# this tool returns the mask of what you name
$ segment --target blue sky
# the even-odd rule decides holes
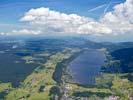
[[[102,15],[104,10],[106,6],[104,6],[96,11],[88,12],[88,10],[104,4],[108,4],[110,2],[110,0],[20,0],[0,0],[0,23],[11,24],[13,23],[17,24],[19,20],[24,14],[27,11],[32,8],[44,7],[48,7],[48,8],[62,12],[68,13],[74,13],[78,14],[82,16],[88,16],[94,18],[98,18]],[[111,0],[111,3],[112,2],[123,2],[123,0]],[[108,10],[108,11],[112,9],[112,6],[115,4],[111,4]]]
[[[113,41],[113,37],[116,40],[129,40],[133,40],[131,37],[133,36],[132,31],[133,33],[133,21],[132,23],[133,17],[133,10],[132,12],[133,6],[133,0],[0,0],[0,34],[2,34],[2,32],[7,32],[13,34],[18,32],[19,33],[26,33],[30,32],[34,34],[36,32],[40,34],[41,33],[51,32],[51,30],[56,32],[58,31],[62,31],[66,33],[71,33],[69,32],[76,33],[88,34],[92,33],[92,36],[94,32],[95,33],[94,35],[95,39],[102,39],[109,40]],[[54,17],[58,16],[59,17],[55,19],[55,23],[53,22],[52,24],[55,26],[51,26],[51,22],[47,24],[44,22],[43,25],[36,25],[38,24],[31,25],[26,23],[41,22],[45,20],[36,20],[32,21],[28,19],[27,21],[27,16],[29,19],[29,16],[36,17],[35,19],[40,19],[40,16],[37,15],[39,11],[43,12],[43,17],[47,18],[45,15],[52,11],[53,14],[54,12],[54,15],[49,15],[48,18],[50,17],[54,18]],[[68,27],[64,25],[66,25],[66,23],[62,16],[63,12],[67,18],[68,19],[70,19],[74,17],[74,20],[68,20],[69,24],[67,22]],[[77,22],[77,17],[81,17],[80,23],[81,20],[82,25],[80,25]],[[35,11],[31,12],[37,13],[35,15],[30,13],[30,11],[33,7]],[[63,24],[62,27],[58,27],[54,27],[59,25],[57,24]],[[46,27],[50,30],[43,30],[44,27]],[[75,30],[75,26],[73,23],[77,23],[77,25]],[[58,23],[58,22],[63,20],[64,21],[63,23]],[[29,30],[29,26],[32,29],[36,29],[34,30]],[[95,37],[95,35],[99,36],[104,35],[101,37]],[[69,15],[74,13],[74,16]],[[44,7],[41,10],[40,7]],[[25,13],[29,13],[26,16]],[[24,19],[21,22],[20,19]],[[89,20],[90,18],[94,20]],[[76,30],[77,29],[79,31],[73,31]],[[66,32],[65,30],[70,30]],[[48,12],[44,11],[48,10]],[[48,20],[46,21],[50,21],[52,20]],[[15,30],[15,32],[13,31],[11,30]],[[45,8],[50,8],[48,9]],[[60,20],[58,19],[61,18]],[[87,20],[85,19],[88,18]]]

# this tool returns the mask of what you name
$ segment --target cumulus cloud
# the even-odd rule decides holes
[[[25,34],[26,35],[31,34],[36,35],[41,33],[41,31],[37,30],[38,31],[33,30],[23,29],[21,30],[14,30],[13,29],[12,34]]]
[[[1,32],[0,35],[5,35],[5,33],[3,32]]]
[[[105,13],[105,15],[97,21],[91,18],[82,16],[75,14],[70,14],[62,13],[57,11],[51,10],[48,8],[43,7],[29,10],[29,11],[25,13],[25,14],[20,20],[21,22],[28,23],[29,26],[33,28],[31,29],[29,29],[13,30],[10,34],[39,34],[52,33],[56,33],[61,34],[59,33],[68,34],[85,34],[101,36],[104,35],[115,35],[127,33],[129,32],[129,33],[133,32],[133,0],[127,0],[123,3],[117,4],[112,11]],[[0,33],[0,34],[4,34],[6,33]],[[9,34],[10,33],[8,33],[5,34]]]
[[[41,31],[37,30],[36,31],[34,30],[22,29],[20,30],[13,30],[10,32],[1,32],[0,35],[36,35],[41,33]]]
[[[107,34],[111,33],[111,29],[110,29],[103,24],[95,21],[93,19],[77,15],[78,14],[68,14],[62,13],[55,11],[51,10],[48,8],[47,8],[41,7],[43,8],[32,9],[26,13],[24,17],[20,19],[22,20],[21,21],[27,22],[36,27],[38,27],[44,31],[51,31],[60,33],[64,33],[68,34],[69,33],[86,34],[92,34],[97,35],[98,33],[101,34]]]
[[[118,3],[115,7],[114,5],[114,10],[110,12],[107,12],[101,20],[100,18],[101,22],[102,23],[111,29],[113,30],[111,31],[115,34],[123,33],[132,32],[133,32],[133,0],[126,0],[126,2],[119,4]]]

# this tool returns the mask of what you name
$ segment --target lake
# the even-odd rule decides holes
[[[106,59],[106,57],[104,53],[105,52],[103,52],[99,50],[89,49],[90,50],[86,50],[82,53],[76,58],[72,61],[68,67],[69,70],[73,78],[74,82],[75,82],[82,85],[93,85],[95,84],[95,80],[96,76],[100,75],[101,74],[100,69],[101,71],[101,67],[104,63]]]
[[[19,57],[13,54],[9,53],[0,53],[0,82],[5,82],[3,83],[10,82],[11,82],[14,87],[15,87],[19,86],[20,82],[22,82],[31,72],[32,74],[32,71],[39,65],[35,64],[26,64],[24,60],[23,60]]]

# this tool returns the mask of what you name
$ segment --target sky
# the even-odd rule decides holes
[[[3,35],[30,35],[28,34],[35,35],[57,34],[60,35],[64,34],[67,35],[73,35],[71,34],[78,35],[76,34],[84,35],[88,34],[87,35],[94,38],[95,40],[99,40],[118,41],[133,41],[132,37],[133,35],[133,0],[20,0],[0,0],[0,36]]]

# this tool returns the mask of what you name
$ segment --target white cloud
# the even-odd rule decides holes
[[[126,2],[119,4],[115,6],[114,5],[114,10],[110,12],[107,12],[103,18],[99,20],[101,20],[101,24],[102,23],[111,29],[113,30],[111,31],[115,34],[116,32],[117,34],[121,33],[123,34],[129,32],[133,32],[133,0],[126,0]]]
[[[20,19],[22,20],[20,21],[28,22],[35,27],[37,27],[44,31],[51,31],[60,33],[64,33],[68,34],[69,33],[86,34],[93,34],[95,35],[99,33],[100,34],[107,34],[111,33],[111,30],[107,27],[101,23],[95,21],[90,18],[85,17],[77,15],[78,14],[68,14],[62,13],[55,11],[51,10],[48,8],[41,7],[43,8],[32,9],[26,13],[24,17]]]
[[[5,33],[3,32],[1,32],[0,35],[5,35]]]
[[[37,30],[38,31],[33,30],[24,29],[20,30],[14,30],[13,29],[12,34],[17,34],[15,35],[19,34],[23,34],[26,35],[31,34],[36,35],[41,33],[41,31]]]
[[[20,21],[28,24],[31,28],[31,29],[26,28],[18,30],[13,30],[12,32],[8,33],[0,33],[1,34],[39,34],[56,33],[61,34],[59,33],[68,34],[85,34],[101,36],[104,35],[115,35],[127,33],[126,34],[133,32],[133,0],[126,0],[124,3],[118,4],[115,6],[114,5],[114,10],[106,13],[105,14],[102,18],[99,19],[99,21],[94,20],[91,18],[82,16],[75,14],[67,14],[52,10],[51,10],[48,8],[40,7],[42,8],[32,9],[25,13],[25,14],[20,20]]]
[[[27,22],[36,27],[40,27],[41,30],[45,32],[46,31],[50,31],[60,33],[72,33],[83,34],[98,35],[98,36],[111,34],[113,35],[122,34],[130,32],[133,32],[133,0],[127,0],[123,3],[117,4],[118,5],[114,6],[114,10],[110,12],[108,12],[98,21],[96,21],[90,18],[77,15],[78,14],[68,14],[62,13],[55,11],[51,10],[48,8],[43,8],[32,9],[26,13],[24,17],[20,20],[26,22]]]
[[[10,32],[1,32],[0,35],[37,35],[41,33],[41,31],[37,30],[36,31],[34,30],[22,29],[20,30],[13,30]]]

